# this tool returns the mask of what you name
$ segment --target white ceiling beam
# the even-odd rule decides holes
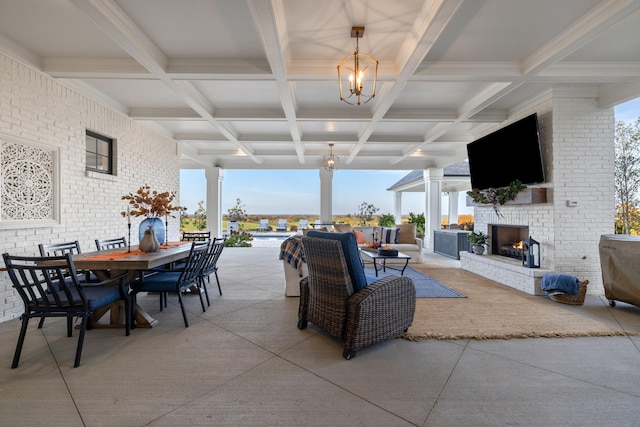
[[[581,17],[527,57],[522,63],[522,75],[529,75],[537,74],[551,65],[561,60],[587,43],[633,12],[640,8],[640,2],[631,0],[606,0],[601,2]]]
[[[298,159],[301,164],[305,163],[304,149],[301,143],[301,130],[297,122],[294,89],[293,85],[288,82],[286,69],[286,65],[291,56],[286,31],[286,25],[284,13],[284,6],[280,0],[250,0],[249,5],[266,53],[267,58],[277,85],[280,99]]]
[[[404,88],[409,78],[413,75],[461,4],[463,0],[438,0],[436,1],[427,1],[416,19],[398,55],[398,61],[400,72],[394,84],[386,87],[376,99],[372,108],[374,112],[371,122],[366,125],[359,134],[359,142],[345,162],[347,164],[352,163],[368,139],[372,134],[380,121],[391,107]]]
[[[213,125],[259,165],[263,160],[254,156],[249,149],[237,141],[236,133],[228,123],[216,120],[212,115],[213,109],[209,103],[192,85],[172,80],[166,71],[169,61],[164,54],[151,40],[124,12],[113,0],[69,0],[88,16],[128,53],[154,76],[162,81],[187,103],[190,107]]]

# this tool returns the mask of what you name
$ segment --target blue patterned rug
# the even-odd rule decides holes
[[[404,272],[404,276],[411,278],[416,289],[416,298],[466,298],[466,296],[457,292],[442,284],[430,277],[410,267],[407,267]],[[385,272],[378,270],[378,277],[383,277],[391,275],[399,275],[400,273],[394,270],[388,270]],[[376,276],[373,267],[367,266],[365,269],[365,274],[372,276]]]

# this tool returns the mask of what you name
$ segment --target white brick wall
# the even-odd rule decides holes
[[[504,218],[498,218],[491,207],[475,207],[474,212],[475,229],[487,233],[489,224],[527,225],[531,236],[541,244],[541,269],[574,275],[582,280],[589,279],[588,294],[600,294],[604,292],[602,281],[598,250],[600,235],[614,233],[614,109],[598,109],[594,97],[566,96],[554,94],[552,98],[514,117],[514,121],[534,112],[538,113],[546,170],[547,190],[547,203],[532,205],[507,205],[500,207]],[[496,267],[495,263],[484,260],[484,266],[478,265],[477,256],[462,258],[462,267],[481,275],[491,274],[500,278],[499,283],[522,283],[522,275],[509,273],[514,270],[509,266],[500,273],[492,272]],[[577,207],[567,207],[567,200],[578,201]]]
[[[61,226],[4,230],[0,228],[0,253],[23,254],[38,254],[37,244],[45,242],[79,241],[83,251],[95,250],[94,239],[128,235],[126,221],[118,212],[126,209],[126,203],[119,198],[146,183],[161,191],[179,191],[179,167],[176,142],[134,122],[121,113],[94,101],[26,66],[0,54],[0,133],[54,146],[60,148],[61,168]],[[117,176],[107,177],[85,173],[85,134],[86,128],[115,139],[117,144]],[[0,274],[0,323],[18,316],[23,312],[22,302],[12,288],[6,272]],[[179,240],[179,219],[169,219],[169,240]],[[140,219],[132,219],[132,243],[137,244]]]

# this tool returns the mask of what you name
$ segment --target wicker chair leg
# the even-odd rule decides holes
[[[343,357],[347,360],[349,360],[355,357],[356,353],[355,350],[344,348],[343,353]]]
[[[308,284],[308,280],[309,279],[305,278],[300,281],[300,298],[298,314],[298,329],[304,329],[308,326],[307,318],[309,299]]]

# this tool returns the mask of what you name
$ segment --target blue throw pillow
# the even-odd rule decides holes
[[[308,237],[322,238],[336,240],[340,242],[345,256],[350,277],[357,291],[362,289],[367,286],[367,279],[363,270],[359,254],[355,234],[351,232],[326,232],[311,230],[307,234]]]
[[[384,244],[397,244],[398,242],[398,237],[400,229],[398,228],[382,228],[381,231],[381,235],[380,242]]]

